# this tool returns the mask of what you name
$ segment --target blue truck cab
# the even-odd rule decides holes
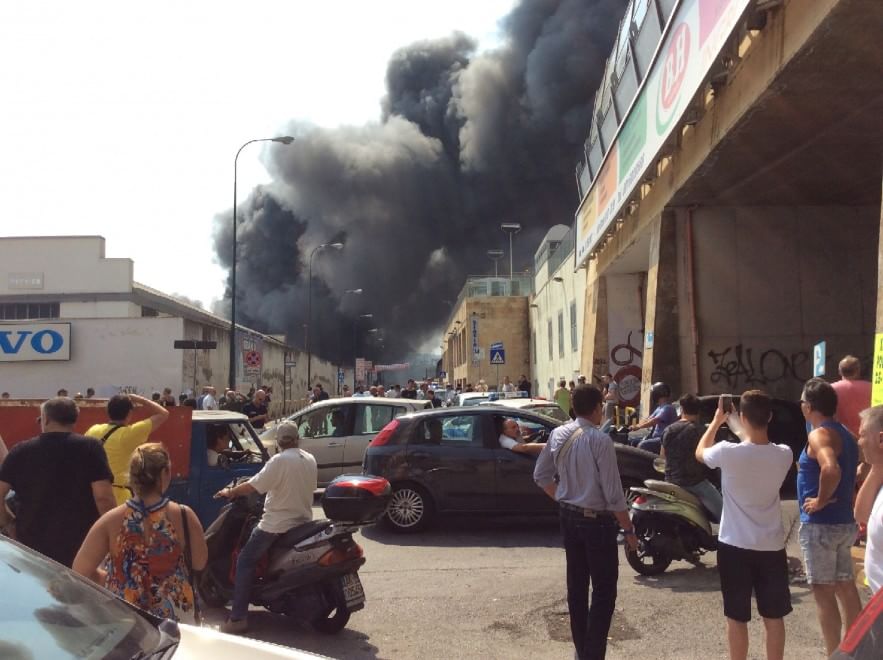
[[[259,472],[269,458],[269,454],[244,414],[230,411],[215,411],[193,410],[189,442],[182,443],[179,450],[188,454],[190,468],[183,473],[173,468],[174,476],[166,494],[174,501],[188,506],[194,510],[205,528],[216,518],[225,501],[213,498],[216,493],[235,479],[247,479]],[[214,456],[209,453],[210,447],[215,451]],[[162,436],[161,428],[157,435]]]

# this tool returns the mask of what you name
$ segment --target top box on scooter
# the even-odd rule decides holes
[[[327,487],[321,501],[326,516],[336,522],[371,523],[376,522],[384,513],[391,496],[391,487],[388,481],[381,477],[361,475],[343,475],[333,480]]]

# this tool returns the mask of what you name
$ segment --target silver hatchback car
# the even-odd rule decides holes
[[[393,419],[404,414],[430,407],[430,401],[409,399],[370,397],[345,397],[324,400],[311,405],[283,420],[295,423],[298,427],[300,438],[300,447],[314,456],[317,462],[319,487],[323,487],[342,474],[360,472],[365,451],[372,438]],[[275,425],[260,434],[260,439],[271,454],[275,452]]]

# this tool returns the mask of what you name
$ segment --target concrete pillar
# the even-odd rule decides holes
[[[607,361],[607,303],[605,279],[597,274],[597,260],[591,260],[588,266],[581,348],[580,371],[589,378],[589,382],[599,384],[602,377],[608,372]]]
[[[681,390],[679,332],[678,270],[677,265],[677,225],[675,213],[667,209],[650,224],[649,266],[647,271],[644,346],[642,365],[642,382],[641,413],[644,418],[651,412],[649,392],[652,383],[661,381],[668,384],[674,396],[678,396]]]

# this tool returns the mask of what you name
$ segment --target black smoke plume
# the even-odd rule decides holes
[[[520,222],[524,228],[515,241],[515,269],[525,271],[542,235],[554,223],[570,224],[578,200],[574,172],[590,124],[591,106],[626,0],[522,0],[501,23],[504,39],[498,49],[478,54],[476,41],[460,33],[398,49],[389,62],[379,123],[330,130],[294,123],[288,129],[296,138],[294,145],[268,150],[273,184],[255,189],[239,209],[237,320],[268,333],[288,332],[290,343],[301,346],[307,307],[308,257],[316,245],[336,241],[346,243],[343,251],[324,250],[314,256],[312,350],[326,358],[349,361],[353,356],[353,318],[362,312],[375,315],[370,324],[383,330],[384,346],[365,346],[364,323],[361,352],[377,359],[403,360],[411,351],[436,338],[467,275],[491,273],[487,249],[508,247],[499,222]],[[230,267],[232,257],[230,211],[217,218],[215,242],[220,264]],[[362,296],[345,296],[343,291],[362,287]]]

